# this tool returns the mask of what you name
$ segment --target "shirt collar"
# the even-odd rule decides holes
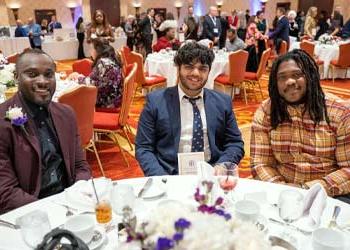
[[[278,20],[280,20],[286,15],[281,15],[283,16],[280,16]]]
[[[27,111],[30,116],[30,117],[35,118],[40,112],[44,112],[44,115],[47,117],[49,113],[48,108],[47,106],[43,106],[35,104],[36,103],[31,102],[28,100],[22,95],[21,96],[23,101],[26,107]]]
[[[184,98],[186,95],[181,88],[179,84],[178,87],[179,99],[180,103]],[[192,98],[200,97],[200,99],[203,99],[204,91],[203,87],[201,91],[197,96],[191,97]]]

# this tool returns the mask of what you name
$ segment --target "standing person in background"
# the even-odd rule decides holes
[[[336,6],[335,11],[337,11],[339,14],[340,26],[343,27],[344,25],[344,19],[342,14],[340,13],[342,13],[342,9],[341,6]]]
[[[249,53],[246,69],[247,72],[257,72],[258,66],[258,56],[256,48],[259,40],[263,40],[265,38],[264,37],[257,28],[256,23],[251,21],[248,25],[246,35],[245,44],[248,46],[244,49]]]
[[[83,18],[81,17],[79,17],[77,22],[76,25],[77,38],[79,42],[78,53],[78,59],[82,59],[85,58],[84,49],[83,45],[85,37],[85,27],[83,22]]]
[[[289,36],[296,37],[297,39],[299,32],[299,28],[297,22],[295,21],[296,15],[297,15],[295,11],[292,10],[288,12],[289,28]]]
[[[19,19],[17,19],[16,22],[17,26],[15,30],[15,37],[26,37],[27,35],[27,31],[23,26],[23,24],[21,20]]]
[[[317,7],[313,6],[311,7],[310,7],[307,13],[304,26],[304,35],[306,35],[313,39],[315,39],[314,38],[316,34],[316,30],[317,24],[316,20],[317,12]]]
[[[229,28],[229,24],[227,18],[227,14],[226,12],[222,12],[220,17],[221,29],[221,33],[219,41],[219,48],[221,49],[225,47],[225,44],[227,35],[227,31]]]
[[[268,32],[268,25],[267,21],[264,16],[264,12],[260,10],[261,11],[257,11],[255,20],[257,27],[258,31],[263,35],[266,35]],[[258,62],[259,64],[260,60],[262,54],[265,49],[267,49],[265,43],[265,39],[260,39],[257,41],[258,51]]]
[[[42,19],[41,23],[40,27],[41,25],[41,31],[42,35],[44,35],[48,33],[49,32],[48,27],[48,20],[46,19]]]
[[[148,10],[147,8],[147,13],[145,17],[139,22],[139,26],[141,37],[141,38],[143,41],[144,47],[146,52],[146,56],[151,53],[152,53],[152,48],[153,32],[153,28],[152,26],[153,22],[153,18],[155,14],[154,9],[150,8]]]
[[[203,25],[205,18],[205,16],[201,16],[199,17],[198,30],[197,34],[198,40],[204,39],[203,38]]]
[[[248,24],[250,19],[250,11],[248,8],[246,11],[245,17],[247,25]]]
[[[135,21],[135,17],[132,15],[128,15],[127,20],[124,27],[127,38],[127,45],[132,52],[133,50],[135,35],[135,29],[134,25]]]
[[[48,26],[48,31],[49,33],[53,33],[53,30],[56,29],[61,29],[62,27],[61,23],[57,21],[56,16],[54,15],[52,16],[51,17],[51,21]]]
[[[237,33],[238,37],[242,40],[245,40],[246,35],[247,23],[245,15],[243,11],[239,11],[238,14],[238,26]]]
[[[212,40],[215,46],[219,46],[219,40],[221,33],[221,23],[219,18],[217,18],[218,12],[217,7],[213,6],[212,5],[209,9],[209,14],[205,16],[203,24],[203,30],[202,35],[203,39],[207,39]]]
[[[318,40],[320,36],[328,32],[329,28],[329,25],[327,21],[328,19],[328,15],[327,11],[322,10],[320,13],[318,21],[318,26],[319,28],[316,34],[315,39],[316,40]]]
[[[234,29],[237,30],[238,26],[238,22],[239,22],[237,14],[237,10],[233,10],[231,14],[233,15],[229,16],[228,17],[228,21],[230,28],[230,29]]]
[[[156,13],[158,14],[155,14],[154,18],[153,27],[156,33],[156,39],[158,39],[165,35],[164,32],[160,31],[160,29],[159,29],[161,25],[164,21],[164,18],[162,14],[160,13]]]
[[[87,42],[90,43],[94,40],[98,39],[110,42],[114,42],[115,41],[114,34],[112,27],[109,23],[107,19],[106,14],[101,10],[96,10],[93,15],[92,21],[91,24],[87,30]]]
[[[32,48],[37,48],[41,50],[42,48],[41,32],[41,28],[40,25],[36,24],[33,19],[34,18],[29,18],[27,27],[28,35],[31,47]]]
[[[304,11],[300,10],[302,11],[298,11],[297,14],[296,21],[298,25],[299,29],[299,37],[301,37],[304,33],[304,31],[305,17],[306,19]]]
[[[197,36],[199,25],[199,17],[194,14],[193,10],[193,6],[189,6],[188,9],[188,16],[184,18],[184,24],[183,29],[185,32],[185,40],[198,40],[198,36]]]
[[[278,7],[276,11],[276,15],[278,19],[276,25],[276,27],[273,32],[272,32],[267,36],[265,36],[265,39],[273,39],[274,41],[276,52],[279,53],[281,42],[284,41],[289,45],[289,23],[288,19],[285,15],[286,10],[282,7]]]

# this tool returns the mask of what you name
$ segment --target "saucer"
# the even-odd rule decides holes
[[[94,232],[94,236],[100,234],[101,236],[99,240],[95,241],[91,241],[91,242],[87,244],[90,250],[95,250],[100,248],[104,243],[106,239],[106,234],[103,228],[97,227],[95,227]]]

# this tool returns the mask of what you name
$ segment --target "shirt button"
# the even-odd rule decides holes
[[[52,140],[48,139],[46,140],[49,142]]]
[[[43,108],[41,107],[39,107],[39,110],[43,110]]]
[[[44,125],[46,123],[43,121],[41,121],[41,125]]]

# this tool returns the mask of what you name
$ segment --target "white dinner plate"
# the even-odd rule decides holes
[[[151,187],[142,194],[142,198],[145,200],[155,200],[163,197],[166,193],[166,188],[164,184],[162,183],[155,182]]]

